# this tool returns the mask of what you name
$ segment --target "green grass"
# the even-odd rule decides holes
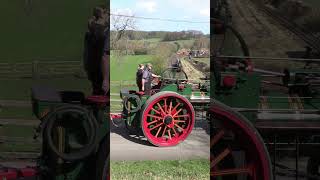
[[[188,40],[178,40],[174,42],[177,42],[180,46],[180,48],[191,48],[193,46],[195,39],[190,39]]]
[[[145,39],[145,41],[155,43],[156,42],[160,42],[161,40],[161,38],[148,38],[150,39]]]
[[[111,56],[110,65],[110,71],[111,81],[119,81],[124,80],[135,81],[135,77],[138,66],[138,64],[142,64],[141,63],[145,64],[151,61],[151,55],[134,55],[130,56],[125,56],[120,59],[116,59],[114,56]]]
[[[114,162],[111,161],[111,179],[136,180],[150,180],[163,179],[172,180],[170,179],[179,180],[204,180],[210,178],[209,171],[210,173],[209,160],[177,160],[167,161],[163,160],[161,161],[138,161],[130,162],[132,161]]]

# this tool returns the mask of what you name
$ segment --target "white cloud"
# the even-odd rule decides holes
[[[208,16],[209,18],[210,14],[210,9],[208,8],[204,8],[206,9],[201,9],[199,13],[204,16]]]
[[[152,13],[156,11],[157,3],[156,1],[152,0],[138,0],[138,2],[136,4],[137,7],[143,10],[145,10],[150,13]]]
[[[111,13],[114,14],[118,14],[132,16],[134,14],[132,10],[133,9],[125,8],[123,9],[111,9]]]

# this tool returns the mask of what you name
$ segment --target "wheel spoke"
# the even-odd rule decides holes
[[[163,109],[159,103],[157,103],[157,104],[163,115],[165,115],[166,114]]]
[[[246,168],[237,168],[224,170],[220,170],[211,172],[211,176],[216,177],[224,176],[229,175],[243,174],[247,174],[252,175],[253,173],[253,169],[248,167]]]
[[[169,128],[168,131],[168,133],[170,141],[172,138],[171,137],[171,133]]]
[[[181,122],[185,123],[187,121],[185,120],[175,120],[173,121],[178,123]]]
[[[169,112],[167,113],[171,114],[172,110],[172,101],[171,99],[169,106]]]
[[[148,123],[147,125],[149,126],[150,125],[155,123],[159,121],[158,119],[157,119],[153,121]]]
[[[163,119],[162,117],[149,114],[146,116],[150,117],[158,119],[158,120]]]
[[[190,117],[190,115],[188,114],[184,115],[178,115],[174,117],[177,118],[181,118],[186,117]]]
[[[179,107],[181,103],[177,102],[179,103],[172,109],[171,114],[174,113],[175,113],[175,112],[178,107],[178,105]]]
[[[160,114],[162,113],[156,110],[157,109],[152,108],[152,110],[158,114],[162,115]]]
[[[177,133],[174,127],[172,129],[174,132],[174,138],[177,134]]]
[[[157,128],[162,125],[164,124],[162,123],[159,124],[148,130],[151,131],[156,128]]]
[[[212,162],[211,163],[211,168],[214,167],[222,160],[228,155],[232,152],[231,151],[229,148],[226,148],[224,151],[214,158]]]
[[[162,134],[162,138],[164,136],[167,128],[167,127],[166,125]]]
[[[178,113],[179,114],[182,110],[183,109],[179,109],[173,116],[174,119]]]
[[[177,124],[173,124],[182,130],[183,132],[184,130],[184,129],[178,125]]]
[[[157,132],[155,136],[156,137],[158,137],[158,135],[160,132],[162,128],[163,127],[160,127]]]
[[[165,98],[164,101],[164,112],[167,113],[167,108],[168,110],[167,105],[167,98]]]
[[[219,134],[217,134],[212,138],[211,139],[210,146],[211,148],[224,136],[225,132],[222,130],[221,130],[217,133]]]

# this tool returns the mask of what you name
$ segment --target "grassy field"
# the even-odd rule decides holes
[[[111,162],[111,179],[136,180],[155,180],[159,179],[174,180],[205,180],[210,178],[209,172],[210,172],[209,164],[209,160],[181,160],[179,161],[173,160],[171,161],[148,161],[132,162],[128,161],[122,162]]]
[[[135,55],[131,56],[125,56],[118,59],[113,56],[111,57],[110,64],[110,77],[111,81],[119,81],[124,80],[131,81],[131,80],[135,81],[135,77],[138,66],[138,64],[142,64],[141,63],[145,64],[151,61],[151,56],[149,55]]]
[[[161,40],[161,38],[148,38],[150,39],[145,39],[145,41],[150,42],[154,42],[152,43],[156,42],[160,42]]]
[[[191,39],[187,40],[181,40],[173,41],[179,43],[180,44],[180,48],[188,47],[192,47],[193,44],[195,40],[194,39]]]

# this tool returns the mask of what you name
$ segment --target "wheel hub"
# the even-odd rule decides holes
[[[164,123],[168,126],[172,124],[173,122],[173,117],[169,115],[164,118]]]

